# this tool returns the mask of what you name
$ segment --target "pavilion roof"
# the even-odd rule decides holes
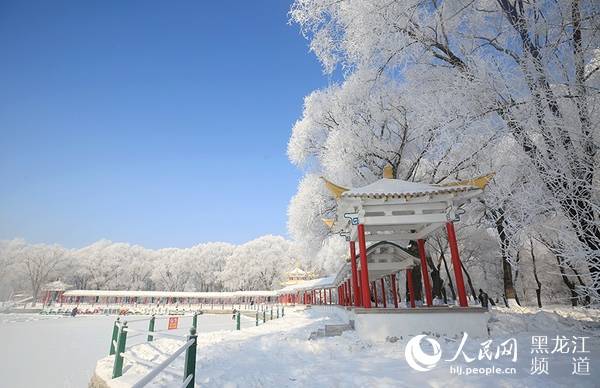
[[[336,275],[331,276],[309,280],[296,284],[288,286],[277,291],[278,294],[292,293],[302,291],[310,290],[315,289],[335,287],[335,281]]]
[[[366,186],[350,189],[341,193],[341,198],[393,198],[416,197],[425,196],[435,194],[462,193],[470,191],[479,190],[477,187],[469,185],[443,186],[423,183],[413,182],[395,179],[382,178]]]
[[[57,280],[46,284],[42,287],[43,292],[44,291],[64,291],[69,289],[73,287],[72,286],[59,280]]]
[[[306,271],[305,271],[298,267],[296,267],[291,271],[286,274],[289,276],[303,276],[307,274]]]

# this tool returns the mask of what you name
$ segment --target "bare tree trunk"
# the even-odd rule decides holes
[[[495,219],[495,226],[499,236],[502,261],[503,275],[504,297],[505,306],[509,308],[508,299],[515,299],[519,305],[517,294],[514,285],[512,271],[512,266],[510,263],[508,256],[508,249],[509,243],[505,228],[505,224],[504,209],[490,209]]]
[[[556,255],[556,257],[559,268],[563,281],[568,288],[571,295],[570,299],[571,301],[572,306],[577,306],[578,302],[579,296],[575,289],[574,283],[570,281],[570,280],[566,274],[564,269],[563,260],[560,255]]]
[[[472,295],[473,298],[477,298],[477,293],[473,285],[471,277],[465,266],[463,262],[461,260],[461,266],[464,273],[466,275],[468,284],[471,291]]]
[[[442,299],[444,298],[442,291],[444,287],[443,279],[441,278],[439,270],[439,266],[435,266],[430,257],[427,257],[428,264],[431,269],[432,289],[432,297]]]
[[[533,271],[534,277],[537,285],[536,292],[536,296],[539,309],[540,308],[542,308],[541,295],[542,284],[541,283],[538,276],[537,270],[536,259],[534,250],[533,241],[534,240],[530,239],[530,252],[532,260],[533,266]]]
[[[447,262],[443,253],[442,251],[441,256],[441,258],[443,262],[448,279],[449,285],[452,295],[453,300],[456,301],[456,293],[453,284],[452,277],[451,277],[447,263]]]

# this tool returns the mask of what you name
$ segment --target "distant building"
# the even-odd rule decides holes
[[[41,301],[45,304],[49,304],[55,302],[62,302],[62,297],[64,292],[74,287],[63,282],[59,280],[58,280],[45,284],[42,288],[42,294],[40,295]]]
[[[303,270],[297,266],[295,268],[286,274],[287,280],[281,283],[282,287],[298,284],[306,281],[311,280],[316,278],[316,274],[312,272],[308,272]]]

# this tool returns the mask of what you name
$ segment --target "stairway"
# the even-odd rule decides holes
[[[311,333],[308,340],[314,340],[319,338],[330,337],[340,336],[343,332],[349,330],[353,330],[349,324],[331,324],[323,326],[325,328],[320,328],[316,331]]]

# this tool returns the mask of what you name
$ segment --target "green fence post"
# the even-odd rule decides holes
[[[267,311],[263,310],[263,323],[266,323],[266,312]]]
[[[197,329],[197,315],[198,315],[196,311],[193,316],[192,327],[195,329]]]
[[[155,330],[155,315],[151,315],[153,316],[150,318],[148,330],[150,332],[154,332]],[[146,340],[150,342],[153,341],[153,337],[152,335],[148,335]]]
[[[279,306],[277,306],[277,309],[276,318],[279,318],[280,316],[279,310]]]
[[[271,306],[270,311],[270,320],[273,320],[273,309]]]
[[[259,324],[259,314],[257,310],[256,312],[256,326],[260,325]]]
[[[111,341],[109,353],[109,355],[111,355],[115,354],[115,344],[117,340],[118,336],[119,326],[120,320],[118,317],[114,323]]]
[[[187,341],[191,340],[195,341],[187,349],[185,355],[185,360],[184,373],[183,377],[184,381],[188,378],[188,376],[192,375],[191,380],[182,388],[194,388],[195,382],[196,357],[197,343],[197,339],[196,328],[192,327],[190,330],[190,334]]]
[[[284,306],[282,306],[281,311],[281,316],[284,317]]]
[[[123,359],[122,354],[125,351],[127,334],[127,322],[123,322],[119,332],[119,337],[117,343],[112,378],[116,378],[122,376],[123,363]]]
[[[238,310],[236,317],[236,330],[240,330],[241,328],[241,318],[240,320],[241,315],[239,311]]]

